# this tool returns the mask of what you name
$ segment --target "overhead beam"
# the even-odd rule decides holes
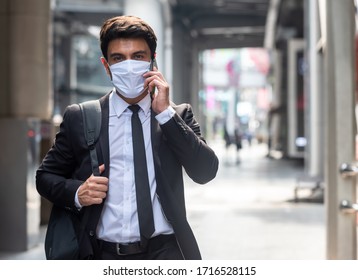
[[[199,50],[213,49],[222,48],[236,48],[255,47],[259,48],[263,47],[263,38],[264,37],[260,36],[256,38],[253,37],[249,38],[241,38],[241,39],[237,37],[233,38],[228,38],[217,36],[213,36],[211,37],[207,37],[201,38],[196,40],[197,44]]]
[[[201,28],[228,27],[253,26],[265,26],[266,22],[266,16],[248,15],[239,15],[241,16],[236,15],[218,14],[214,13],[199,17],[197,17],[192,21],[190,18],[183,16],[189,20],[189,25],[193,28],[197,28],[197,29]]]

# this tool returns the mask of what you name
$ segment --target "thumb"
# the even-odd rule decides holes
[[[103,164],[99,166],[99,173],[102,174],[103,173],[105,169],[105,165]]]

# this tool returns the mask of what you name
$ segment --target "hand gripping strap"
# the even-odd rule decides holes
[[[84,133],[87,144],[89,148],[93,173],[95,176],[99,176],[99,167],[96,149],[95,144],[99,137],[101,125],[101,107],[98,99],[89,101],[83,102],[79,104],[82,114],[84,126]]]

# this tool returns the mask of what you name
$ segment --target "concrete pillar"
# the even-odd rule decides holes
[[[322,102],[325,97],[321,86],[323,81],[322,78],[323,76],[321,72],[322,59],[320,50],[318,46],[319,38],[319,28],[318,1],[305,0],[305,29],[306,51],[307,70],[305,72],[305,91],[306,99],[305,122],[305,134],[308,141],[305,151],[305,167],[308,178],[312,178],[313,187],[315,187],[317,183],[322,181],[324,176],[323,147],[324,140],[323,121],[323,109]]]
[[[3,149],[0,159],[0,250],[13,251],[23,251],[39,242],[40,208],[40,198],[35,187],[35,171],[39,163],[39,151],[41,136],[41,119],[49,119],[52,113],[51,58],[51,37],[50,0],[1,0],[0,5],[0,32],[3,42],[0,46],[0,130],[2,134],[0,145]]]
[[[38,166],[40,150],[40,122],[36,119],[0,118],[0,125],[1,131],[6,131],[0,138],[0,146],[3,147],[0,159],[0,219],[1,223],[0,232],[0,251],[24,251],[38,244],[40,240],[40,197],[36,190],[35,181],[35,173]]]
[[[324,49],[325,77],[325,117],[327,121],[325,137],[325,180],[326,184],[325,199],[327,218],[327,259],[357,259],[356,215],[344,213],[338,209],[342,200],[348,200],[356,203],[356,177],[343,178],[339,173],[339,168],[342,163],[352,163],[355,159],[355,143],[356,129],[354,109],[356,104],[355,95],[355,46],[354,42],[355,32],[355,10],[353,1],[349,0],[338,1],[334,0],[327,0],[321,4],[326,4],[326,37],[321,38],[326,42]]]
[[[15,117],[37,117],[43,119],[47,119],[51,117],[52,109],[51,63],[50,56],[52,50],[50,36],[50,1],[46,0],[31,0],[27,1],[17,0],[8,0],[8,19],[8,24],[9,33],[7,38],[8,44],[9,68],[9,84],[10,116]]]
[[[180,103],[187,99],[187,94],[189,94],[190,84],[191,80],[187,80],[189,72],[192,70],[188,65],[188,57],[190,61],[192,57],[188,50],[186,43],[188,43],[187,37],[184,28],[179,21],[173,21],[173,68],[173,77],[176,77],[173,80],[173,86],[174,94],[173,99],[175,103]],[[188,68],[188,71],[183,70]],[[187,81],[184,84],[183,81]],[[189,102],[188,100],[185,102]]]
[[[157,37],[157,56],[158,68],[163,67],[164,59],[164,45],[165,41],[164,34],[164,25],[163,18],[160,1],[156,0],[135,0],[137,1],[130,0],[126,0],[124,6],[124,15],[130,15],[137,16],[141,18],[147,22],[153,29]]]
[[[9,89],[10,87],[9,76],[10,58],[9,60],[10,45],[8,42],[10,32],[9,27],[10,29],[10,22],[9,24],[10,17],[9,13],[10,1],[0,1],[0,33],[2,38],[2,42],[0,45],[0,117],[7,116],[10,114],[10,99]]]
[[[201,126],[202,133],[207,133],[207,128],[206,126],[207,122],[206,117],[203,113],[205,108],[200,108],[201,104],[199,102],[199,90],[203,88],[203,76],[202,78],[203,73],[202,64],[199,60],[199,51],[196,44],[191,48],[191,59],[190,72],[189,76],[185,78],[190,82],[191,87],[187,93],[187,99],[182,101],[188,103],[189,103],[193,106],[196,117]]]
[[[172,39],[171,14],[170,7],[168,1],[152,0],[126,0],[124,4],[124,14],[138,16],[147,22],[153,29],[157,37],[157,56],[156,58],[159,70],[161,71],[171,87],[170,95],[173,96],[172,78],[173,74]]]

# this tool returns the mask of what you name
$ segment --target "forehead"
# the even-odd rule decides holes
[[[109,57],[112,53],[134,52],[141,51],[151,52],[150,51],[149,47],[146,41],[142,38],[119,38],[117,39],[111,40],[108,45],[108,53]]]

